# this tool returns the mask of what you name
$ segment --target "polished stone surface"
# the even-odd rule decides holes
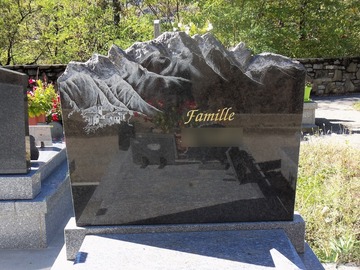
[[[250,231],[230,231],[173,233],[109,235],[92,235],[86,236],[74,264],[74,269],[85,269],[89,270],[102,269],[146,269],[201,270],[221,269],[232,270],[247,269],[245,270],[286,269],[307,270],[283,230],[262,230]]]
[[[24,74],[0,68],[0,152],[0,174],[12,174],[27,173],[30,168],[30,142],[28,126],[27,102],[26,98],[27,76]]]
[[[293,216],[297,170],[299,144],[302,113],[305,70],[300,64],[282,56],[270,54],[248,55],[247,50],[238,45],[233,51],[226,50],[215,38],[208,34],[192,38],[181,32],[164,34],[150,42],[136,43],[125,51],[115,46],[110,49],[108,56],[95,55],[85,63],[71,62],[58,81],[61,92],[64,124],[77,225],[172,224],[292,220]],[[283,166],[287,168],[286,175],[281,174]],[[288,167],[282,163],[289,161],[293,162]],[[292,156],[283,157],[284,150]]]

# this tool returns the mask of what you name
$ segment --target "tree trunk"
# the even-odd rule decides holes
[[[113,5],[113,19],[114,25],[119,25],[120,21],[120,12],[122,11],[121,8],[121,4],[119,0],[114,0],[112,1]]]
[[[302,41],[306,39],[306,7],[308,3],[308,1],[306,0],[302,0],[300,6],[300,13],[299,30],[299,39]]]

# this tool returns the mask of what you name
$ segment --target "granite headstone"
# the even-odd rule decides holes
[[[284,163],[292,159],[297,165],[300,139],[305,71],[301,64],[283,56],[268,53],[252,56],[242,43],[233,50],[226,50],[221,43],[210,34],[191,37],[182,32],[165,33],[150,42],[137,42],[125,51],[114,45],[109,51],[108,56],[95,55],[85,63],[71,62],[58,81],[62,103],[64,124],[77,225],[170,224],[239,222],[244,221],[277,221],[293,219],[297,168],[289,165],[286,175],[281,174]],[[284,157],[284,149],[292,149],[291,157]]]
[[[30,142],[28,124],[27,101],[26,97],[27,75],[1,68],[0,68],[0,134],[0,174],[18,174],[27,173],[30,167]]]

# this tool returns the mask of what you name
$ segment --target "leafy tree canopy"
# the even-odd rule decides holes
[[[0,0],[2,15],[0,19],[0,65],[16,64],[67,63],[72,60],[83,61],[89,58],[93,52],[105,54],[113,43],[125,49],[136,41],[150,40],[153,36],[153,20],[157,19],[161,20],[162,31],[174,31],[181,30],[192,34],[210,31],[228,47],[234,46],[242,41],[256,53],[267,51],[293,57],[307,57],[354,56],[360,53],[360,0],[231,0],[202,0],[198,1],[178,0],[157,1],[153,0],[134,0],[130,1],[112,0]]]

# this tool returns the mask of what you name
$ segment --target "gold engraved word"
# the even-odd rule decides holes
[[[188,118],[187,121],[183,123],[186,124],[190,123],[193,119],[197,122],[218,121],[230,121],[234,120],[235,113],[233,112],[229,113],[232,108],[233,107],[226,108],[220,109],[215,113],[203,113],[198,111],[200,110],[197,109],[188,111],[187,116]]]

